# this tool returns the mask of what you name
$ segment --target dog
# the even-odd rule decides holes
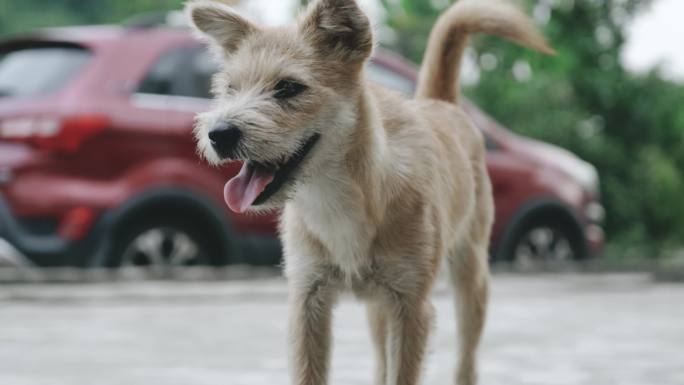
[[[493,218],[492,190],[486,169],[484,137],[459,106],[458,80],[462,58],[470,33],[481,32],[497,35],[532,49],[548,53],[553,52],[527,16],[509,4],[488,0],[463,0],[450,7],[438,20],[429,41],[414,100],[368,83],[363,72],[375,46],[371,23],[354,0],[314,0],[294,25],[274,28],[260,27],[223,4],[207,0],[196,0],[186,4],[186,11],[198,35],[206,40],[223,65],[213,82],[215,102],[209,112],[198,115],[195,130],[199,152],[212,164],[243,160],[241,171],[224,186],[225,202],[237,213],[256,213],[282,208],[280,227],[290,299],[290,370],[293,385],[327,385],[330,359],[333,308],[340,293],[348,289],[365,302],[377,360],[376,385],[417,385],[434,316],[429,295],[444,259],[455,288],[460,337],[460,361],[456,376],[457,385],[477,384],[476,353],[485,322],[488,298],[488,245]]]

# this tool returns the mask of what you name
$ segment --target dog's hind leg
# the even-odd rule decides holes
[[[470,244],[460,248],[460,252],[447,260],[453,285],[455,290],[456,304],[459,331],[460,357],[456,380],[457,385],[475,385],[477,381],[477,351],[484,326],[488,301],[489,277],[488,255],[485,245]]]
[[[386,310],[381,303],[376,302],[372,302],[367,305],[367,312],[371,335],[375,353],[376,364],[374,383],[377,385],[386,385],[387,381],[387,359],[388,337],[388,319]]]

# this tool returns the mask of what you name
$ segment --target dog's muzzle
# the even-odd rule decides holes
[[[212,128],[208,135],[212,146],[219,156],[223,159],[233,159],[234,157],[239,143],[242,138],[242,132],[237,126],[229,122],[220,122]]]

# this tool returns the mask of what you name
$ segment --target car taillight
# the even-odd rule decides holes
[[[98,115],[79,115],[59,118],[48,117],[20,118],[7,119],[0,122],[0,140],[4,140],[27,143],[41,149],[71,152],[78,150],[83,143],[109,126],[110,122],[106,116]]]

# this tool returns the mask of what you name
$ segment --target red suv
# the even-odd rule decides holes
[[[211,168],[198,158],[191,133],[195,113],[208,109],[210,77],[217,67],[201,44],[184,30],[158,26],[138,27],[86,27],[51,29],[0,42],[0,254],[41,266],[69,266],[102,267],[176,265],[270,264],[279,261],[279,245],[276,239],[275,216],[258,217],[232,214],[223,202],[222,193],[225,180],[235,174],[239,167]],[[465,106],[488,139],[488,164],[493,183],[497,210],[491,253],[495,260],[533,261],[581,259],[598,253],[604,240],[600,224],[604,212],[599,201],[596,169],[564,150],[512,134],[472,104]],[[414,91],[416,68],[395,55],[381,51],[367,70],[373,81],[408,94]]]

